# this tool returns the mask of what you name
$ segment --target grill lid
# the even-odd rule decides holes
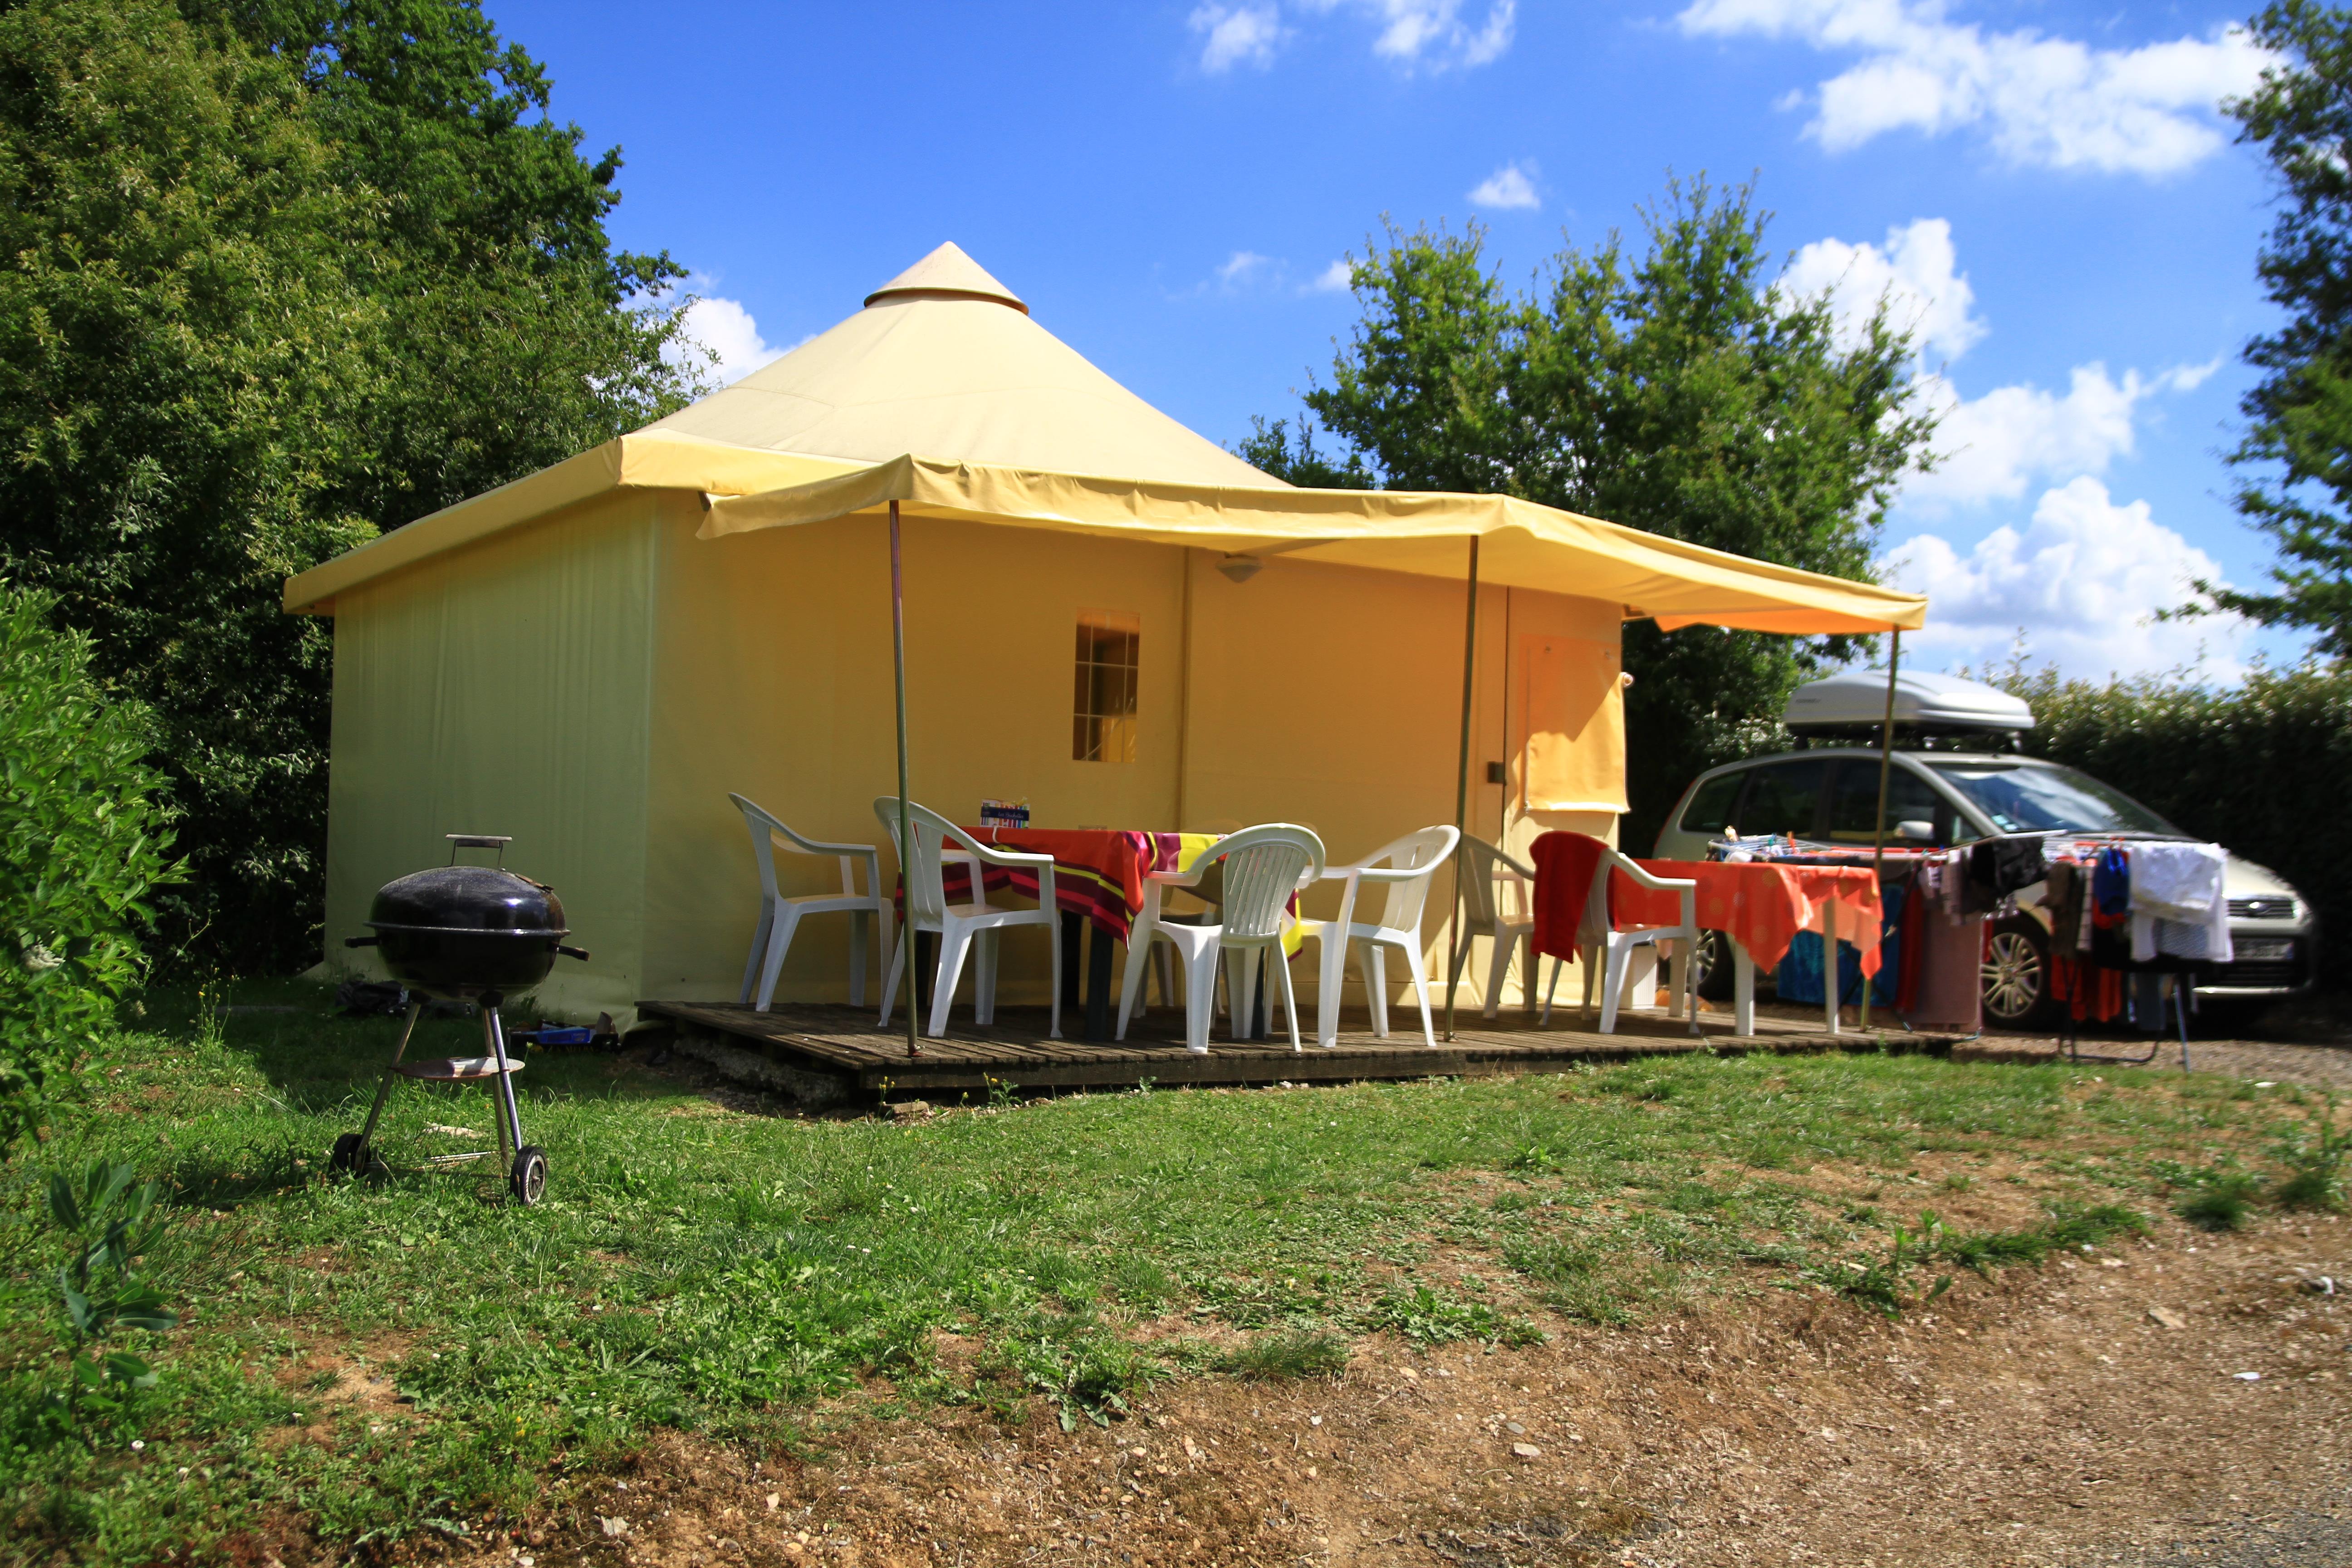
[[[521,936],[560,937],[569,933],[562,903],[551,888],[503,868],[454,865],[420,871],[383,885],[376,893],[367,925],[379,931],[390,930],[459,931]]]

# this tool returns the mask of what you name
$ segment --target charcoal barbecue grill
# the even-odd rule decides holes
[[[413,994],[401,1039],[362,1130],[339,1136],[329,1163],[338,1173],[362,1173],[376,1168],[369,1147],[395,1079],[444,1082],[486,1081],[490,1089],[499,1143],[498,1150],[436,1156],[429,1163],[440,1167],[494,1156],[508,1164],[509,1191],[520,1204],[534,1205],[543,1194],[549,1166],[544,1150],[524,1142],[512,1078],[525,1064],[508,1054],[499,1010],[507,993],[529,990],[546,978],[559,954],[585,961],[589,953],[561,942],[567,933],[562,905],[551,888],[502,867],[508,836],[450,834],[450,863],[396,879],[377,890],[367,922],[374,934],[346,939],[347,947],[377,946],[393,977],[407,984]],[[405,1053],[426,998],[475,1002],[482,1016],[487,1055],[407,1062]],[[494,849],[499,857],[496,867],[456,863],[465,848]]]

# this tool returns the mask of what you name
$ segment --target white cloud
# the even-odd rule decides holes
[[[2011,163],[2158,175],[2184,169],[2221,149],[2226,138],[2214,121],[2221,99],[2251,90],[2269,57],[2237,26],[2133,49],[2102,49],[2024,29],[1997,34],[1947,20],[1945,0],[1696,0],[1677,16],[1686,35],[1790,37],[1821,50],[1861,55],[1859,62],[1819,85],[1809,132],[1832,152],[1851,149],[1888,132],[1909,128],[1933,136],[1963,127],[1981,127],[1995,149]]]
[[[1372,52],[1408,69],[1472,68],[1490,63],[1507,51],[1515,37],[1517,0],[1492,0],[1481,19],[1474,21],[1465,16],[1465,0],[1292,0],[1294,9],[1324,15],[1341,8],[1368,17],[1377,28]],[[1187,25],[1203,38],[1200,63],[1205,71],[1219,74],[1240,63],[1266,68],[1290,30],[1284,26],[1278,0],[1230,4],[1211,0],[1191,12]]]
[[[1468,193],[1468,200],[1479,206],[1493,209],[1536,209],[1539,205],[1539,199],[1530,175],[1536,165],[1513,163],[1505,165]]]
[[[1891,584],[1931,597],[1927,627],[1906,640],[1925,657],[1982,666],[2003,658],[2021,629],[2030,658],[2054,663],[2064,673],[2093,678],[2198,664],[2222,679],[2237,674],[2251,627],[2236,616],[2209,616],[2188,622],[2156,622],[2153,614],[2190,601],[2192,579],[2220,580],[2219,563],[2177,532],[2156,522],[2145,500],[2118,505],[2099,480],[2084,476],[2043,492],[2025,530],[1999,527],[1964,553],[1937,534],[1920,534],[1895,547],[1883,563]]]
[[[2217,372],[2223,364],[2226,355],[2217,353],[2215,357],[2200,365],[2187,365],[2175,367],[2158,379],[2165,389],[2181,392],[2192,391]]]
[[[1801,247],[1780,281],[1792,295],[1829,298],[1837,345],[1849,352],[1859,345],[1873,313],[1884,300],[1895,325],[1911,330],[1919,354],[1908,395],[1913,411],[1935,415],[1937,468],[1906,480],[1904,500],[1933,510],[2024,497],[2031,485],[2105,473],[2116,458],[2134,452],[2141,405],[2158,393],[2191,391],[2220,368],[2221,355],[2202,365],[2175,367],[2149,377],[2129,369],[2117,378],[2098,362],[2074,367],[2064,393],[2017,383],[1967,400],[1949,378],[1929,366],[1933,358],[1957,359],[1987,335],[1990,325],[1972,312],[1976,297],[1965,273],[1959,271],[1948,221],[1925,217],[1888,230],[1884,246],[1826,237]]]
[[[2104,473],[2113,459],[2136,448],[2136,408],[2147,396],[2175,384],[2172,374],[2148,379],[2129,369],[2117,380],[2100,363],[2074,367],[2068,390],[2063,395],[2026,383],[2000,387],[1972,400],[1964,400],[1947,377],[1926,375],[1914,384],[1916,399],[1941,416],[1932,442],[1939,466],[1906,482],[1905,500],[1947,506],[2021,497],[2032,480]]]
[[[1270,258],[1246,250],[1235,250],[1227,261],[1215,269],[1215,276],[1220,284],[1230,289],[1241,288],[1266,274],[1268,268],[1276,265]]]
[[[1958,272],[1949,222],[1940,218],[1925,218],[1888,230],[1885,247],[1826,238],[1803,246],[1796,254],[1781,281],[1791,292],[1809,297],[1827,294],[1836,317],[1838,347],[1848,352],[1860,345],[1868,324],[1883,299],[1888,308],[1891,325],[1909,332],[1923,361],[1932,351],[1947,358],[1957,358],[1985,335],[1988,324],[1970,313],[1975,296],[1965,275]]]
[[[1411,66],[1426,60],[1441,66],[1451,64],[1473,67],[1489,63],[1507,51],[1515,35],[1516,0],[1495,0],[1483,23],[1475,28],[1462,18],[1462,0],[1358,0],[1360,7],[1374,12],[1383,27],[1373,47],[1376,53]]]
[[[1352,284],[1352,266],[1345,258],[1331,262],[1307,285],[1304,292],[1340,292],[1349,290]]]
[[[1202,69],[1213,74],[1225,71],[1239,62],[1265,68],[1270,66],[1282,34],[1277,9],[1273,4],[1229,5],[1212,3],[1200,5],[1188,18],[1191,28],[1204,37],[1200,64]]]
[[[752,315],[738,300],[698,292],[717,279],[699,276],[687,279],[682,293],[687,300],[679,340],[674,340],[666,356],[672,364],[689,368],[717,386],[730,384],[778,358],[788,350],[767,342]],[[673,306],[681,296],[681,290],[672,289],[646,300],[647,308],[658,310]]]

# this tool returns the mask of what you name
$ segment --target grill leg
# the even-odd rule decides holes
[[[358,1146],[353,1155],[353,1169],[364,1173],[369,1145],[394,1082],[398,1066],[404,1058],[423,1006],[422,1001],[412,1001],[401,1038],[392,1063],[383,1074],[367,1118],[360,1135]]]
[[[499,1069],[496,1090],[497,1110],[500,1113],[501,1157],[510,1163],[522,1141],[516,1097],[503,1036],[502,1022],[497,1005],[486,1005],[484,1009],[485,1031]]]

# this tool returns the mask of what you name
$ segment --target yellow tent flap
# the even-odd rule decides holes
[[[1624,787],[1625,736],[1620,650],[1614,642],[1537,635],[1522,637],[1519,644],[1520,707],[1526,743],[1515,763],[1521,799],[1529,810],[1622,812],[1628,809]]]
[[[1507,497],[1422,492],[1249,488],[1148,481],[905,457],[862,469],[756,494],[710,498],[702,538],[878,512],[895,500],[908,515],[1118,537],[1255,555],[1270,554],[1453,578],[1466,575],[1466,539],[1479,540],[1481,582],[1618,602],[1629,618],[1654,617],[1665,630],[1699,624],[1790,634],[1868,633],[1923,626],[1926,597],[1760,562]]]

